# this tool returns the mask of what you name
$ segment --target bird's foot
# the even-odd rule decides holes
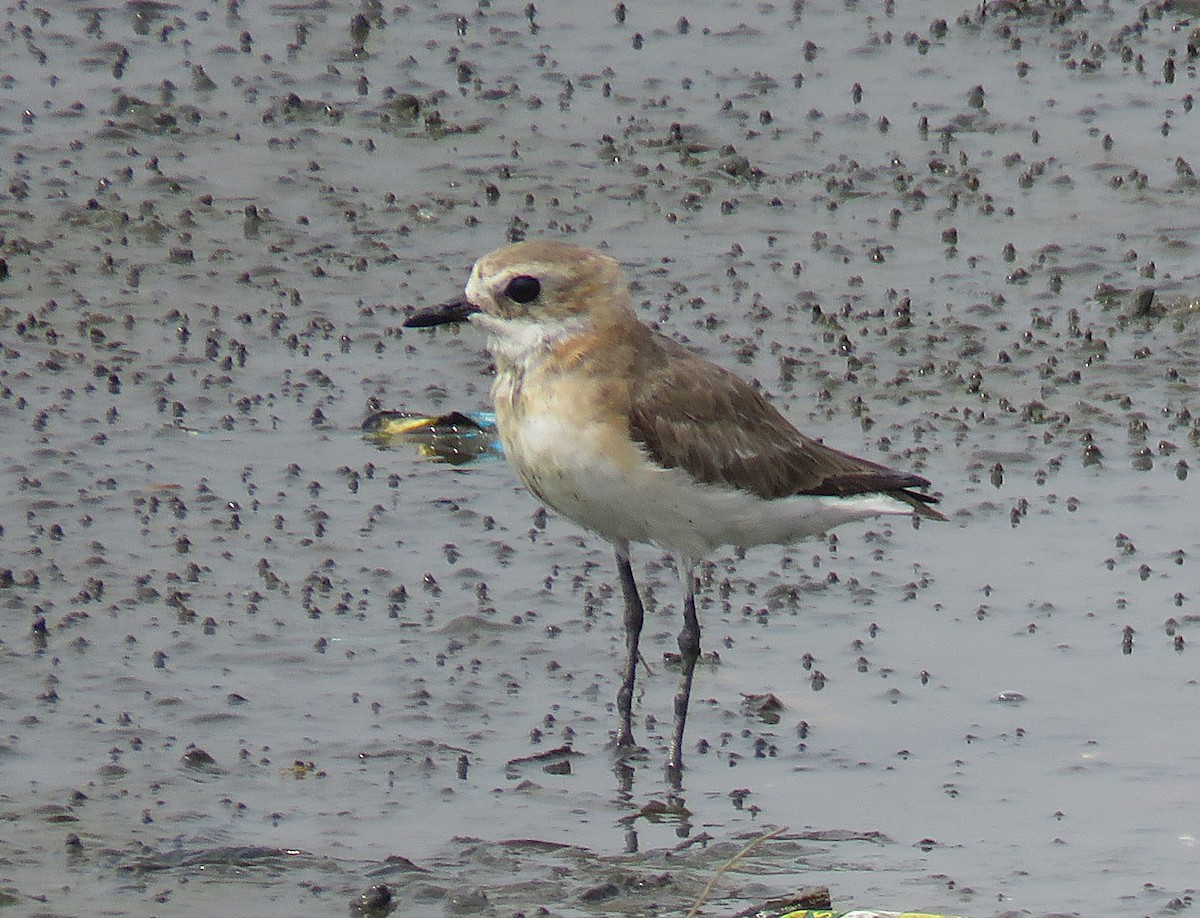
[[[638,744],[631,733],[627,734],[620,730],[608,748],[613,749],[618,759],[643,758],[648,755],[648,751],[645,747]]]
[[[676,792],[682,791],[683,764],[681,759],[672,758],[668,760],[665,766],[665,776],[668,783]]]

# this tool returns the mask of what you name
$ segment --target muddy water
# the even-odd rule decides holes
[[[882,4],[476,5],[10,6],[0,54],[0,496],[0,883],[16,914],[340,913],[367,887],[386,882],[401,914],[680,914],[746,838],[789,825],[720,882],[706,911],[720,915],[811,883],[830,884],[836,903],[974,914],[1148,914],[1185,905],[1194,893],[1200,747],[1190,723],[1195,704],[1198,400],[1196,26],[1190,4]],[[401,332],[405,311],[457,293],[473,258],[511,239],[544,235],[604,247],[629,267],[644,318],[764,386],[810,434],[934,479],[952,522],[844,527],[833,540],[709,559],[702,598],[706,648],[720,654],[698,674],[688,739],[703,741],[675,795],[661,773],[675,676],[661,661],[678,628],[676,578],[657,551],[641,548],[635,570],[653,595],[637,711],[646,757],[619,769],[608,751],[622,632],[609,547],[539,507],[497,460],[454,468],[363,440],[357,427],[373,407],[437,412],[486,408],[487,360],[471,331]],[[746,710],[741,693],[772,693],[785,705],[776,724]]]

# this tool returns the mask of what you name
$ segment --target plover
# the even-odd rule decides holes
[[[644,612],[630,560],[630,542],[650,543],[672,553],[683,590],[683,626],[678,638],[681,670],[667,770],[678,775],[683,763],[683,737],[701,633],[695,606],[695,565],[716,547],[792,543],[850,521],[897,513],[941,520],[926,479],[838,451],[802,434],[749,383],[638,321],[619,263],[599,252],[555,241],[528,241],[499,248],[475,262],[463,298],[414,313],[404,324],[416,328],[466,321],[486,333],[497,371],[492,388],[498,431],[508,460],[529,490],[548,506],[613,543],[625,607],[626,658],[618,695],[618,747],[633,746],[632,706]]]

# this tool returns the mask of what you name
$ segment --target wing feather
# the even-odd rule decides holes
[[[927,506],[938,499],[909,489],[925,488],[931,483],[921,476],[897,470],[836,450],[800,433],[777,409],[743,379],[705,360],[662,335],[652,333],[652,347],[641,349],[630,394],[630,433],[663,466],[683,469],[700,482],[738,488],[770,500],[796,495],[850,496],[885,492],[911,505],[921,514],[938,519],[942,515]]]

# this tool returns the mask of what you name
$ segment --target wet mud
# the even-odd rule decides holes
[[[1190,3],[750,3],[182,4],[10,4],[0,34],[0,899],[13,914],[346,914],[350,906],[414,914],[684,915],[715,871],[754,836],[788,826],[721,878],[702,913],[726,915],[812,884],[829,885],[835,904],[980,915],[1155,914],[1187,907],[1194,896],[1200,750],[1189,721],[1197,703],[1196,467],[1200,448],[1200,196],[1196,94],[1200,9]],[[604,249],[628,267],[642,318],[761,385],[806,433],[934,481],[951,522],[912,529],[903,519],[842,528],[825,540],[708,558],[699,596],[707,660],[697,669],[682,790],[664,780],[680,596],[668,558],[640,546],[633,561],[650,600],[636,713],[645,754],[622,763],[609,750],[622,641],[619,587],[608,545],[539,507],[488,448],[470,462],[439,462],[430,444],[363,434],[362,421],[380,410],[433,416],[487,410],[488,358],[472,330],[402,331],[407,313],[458,294],[474,258],[506,242],[543,235]]]

